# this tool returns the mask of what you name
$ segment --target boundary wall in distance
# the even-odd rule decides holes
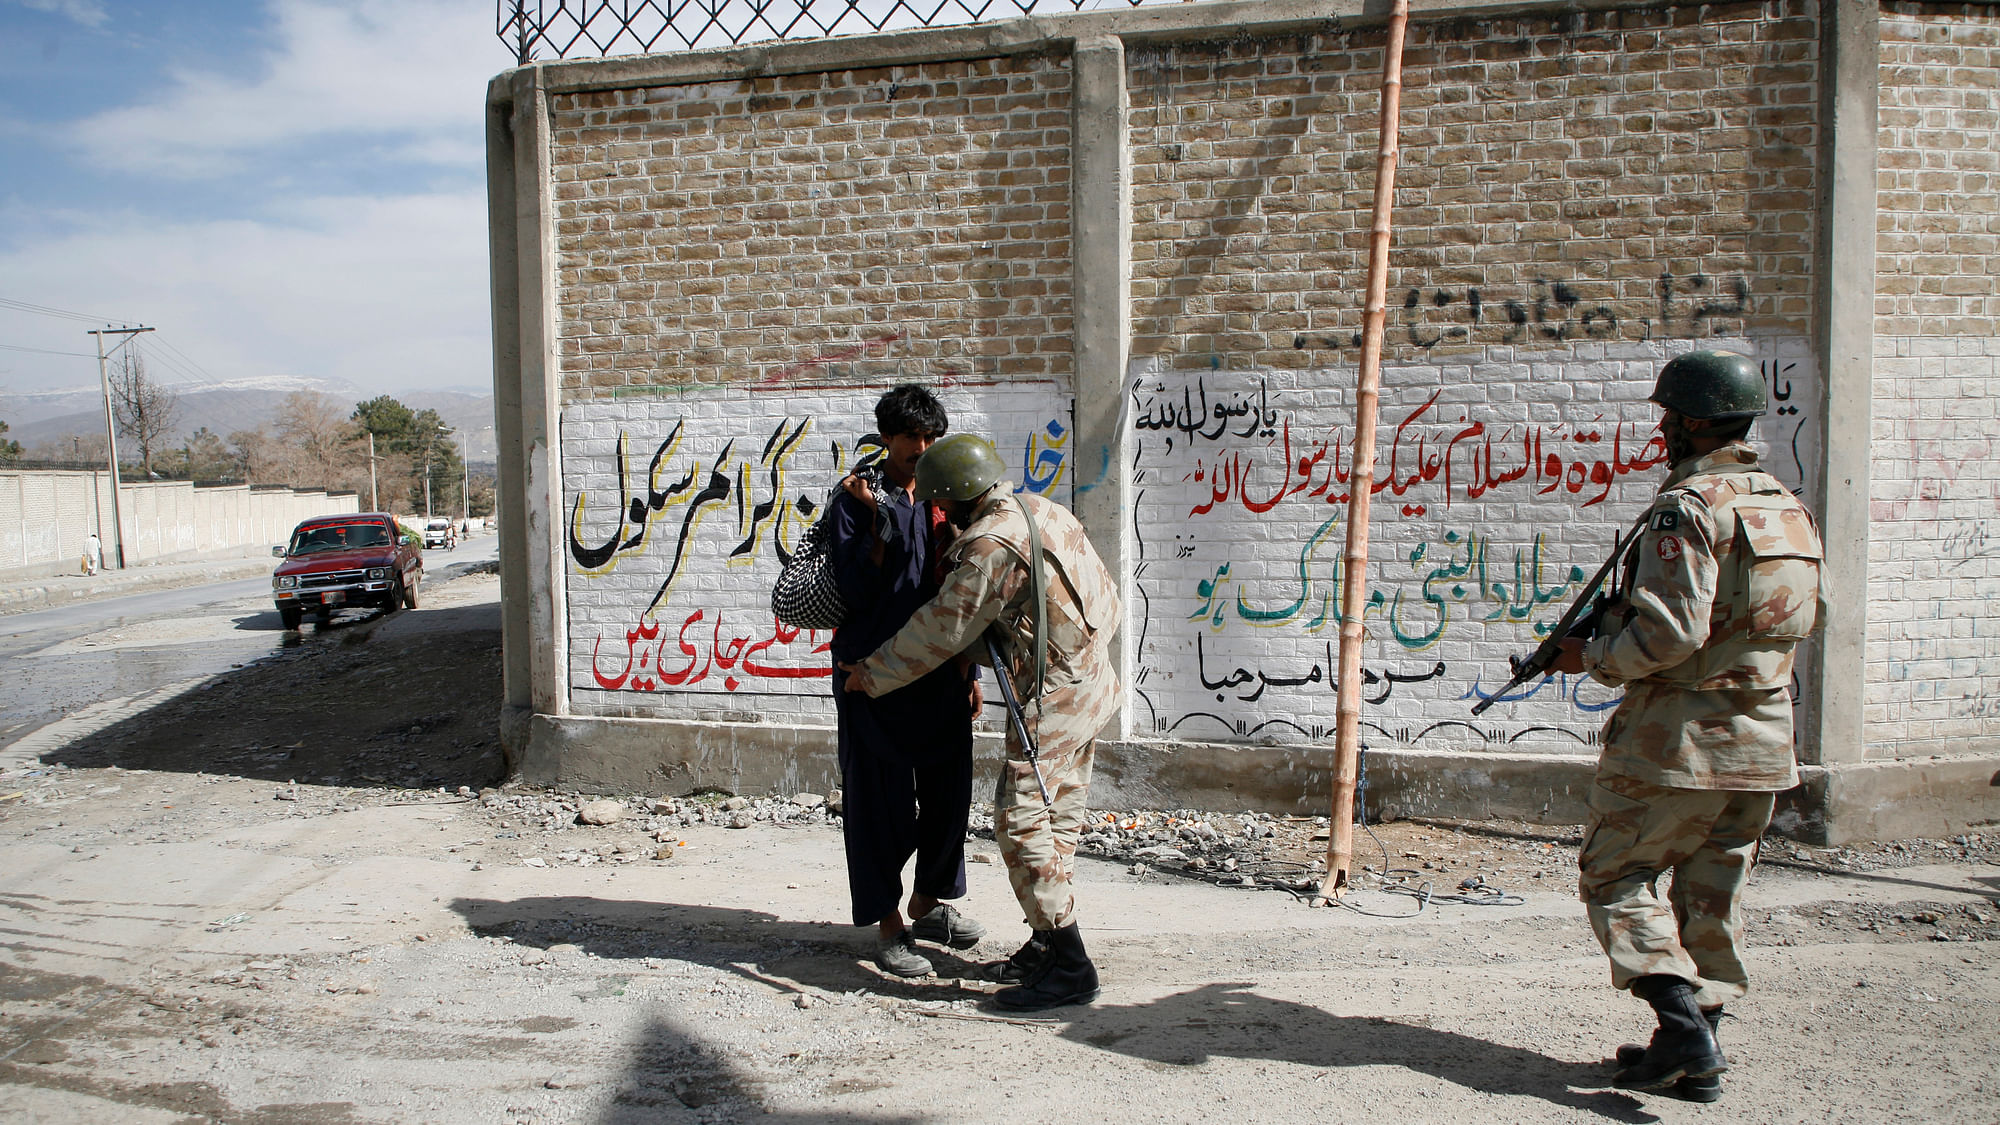
[[[296,523],[311,516],[357,511],[354,494],[243,485],[197,486],[189,482],[120,482],[121,510],[126,538],[126,566],[181,561],[283,543]],[[0,470],[0,576],[15,577],[76,572],[88,535],[98,534],[109,566],[116,557],[109,474],[88,471]]]

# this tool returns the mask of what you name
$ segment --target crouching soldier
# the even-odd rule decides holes
[[[982,437],[956,433],[937,442],[916,464],[915,497],[940,502],[949,521],[964,530],[945,554],[950,570],[938,593],[866,659],[847,666],[847,689],[878,697],[916,680],[963,652],[984,658],[990,629],[1025,724],[1010,725],[995,803],[995,835],[1014,891],[1034,934],[1000,971],[1012,985],[996,994],[996,1004],[1020,1011],[1091,1002],[1099,995],[1099,979],[1074,918],[1073,863],[1084,824],[1096,734],[1115,713],[1121,684],[1106,651],[1123,612],[1115,583],[1092,547],[1083,528],[1068,510],[1034,495],[1016,495],[997,453]]]
[[[1744,438],[1767,402],[1757,365],[1741,355],[1702,350],[1666,363],[1650,399],[1664,409],[1661,427],[1672,467],[1625,562],[1625,600],[1608,612],[1602,636],[1567,640],[1556,670],[1587,673],[1626,692],[1605,729],[1580,859],[1581,891],[1591,924],[1611,963],[1612,983],[1650,1003],[1660,1024],[1649,1045],[1620,1047],[1615,1085],[1702,1101],[1718,1100],[1726,1063],[1715,1038],[1724,1006],[1748,990],[1739,934],[1742,894],[1778,792],[1797,784],[1789,687],[1796,647],[1823,619],[1820,579],[1822,547],[1811,517],[1799,501],[1765,470]],[[1670,902],[1662,901],[1658,881],[1672,871]]]

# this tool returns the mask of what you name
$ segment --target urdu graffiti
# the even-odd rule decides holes
[[[1372,504],[1362,703],[1365,736],[1396,743],[1509,744],[1555,750],[1588,748],[1617,693],[1586,679],[1559,676],[1522,687],[1503,698],[1516,705],[1470,723],[1464,710],[1508,679],[1507,655],[1524,653],[1543,637],[1665,475],[1666,452],[1648,396],[1660,359],[1637,349],[1627,361],[1444,368],[1414,365],[1384,370]],[[1345,529],[1352,477],[1351,371],[1167,371],[1141,366],[1128,386],[1135,494],[1130,532],[1135,542],[1135,727],[1166,738],[1329,738],[1336,717],[1333,648],[1341,622]],[[1755,435],[1779,477],[1801,477],[1817,455],[1801,447],[1809,363],[1790,357],[1765,361],[1775,406]]]
[[[1408,288],[1387,325],[1388,343],[1426,353],[1441,346],[1542,345],[1589,341],[1644,342],[1667,339],[1698,339],[1740,333],[1752,302],[1748,280],[1740,274],[1719,277],[1697,272],[1679,276],[1665,270],[1655,279],[1651,299],[1617,301],[1592,294],[1598,282],[1539,278],[1511,292],[1497,293],[1490,288]],[[1343,335],[1297,334],[1291,345],[1298,350],[1327,349],[1359,351],[1360,332]]]
[[[839,478],[881,452],[872,430],[872,406],[883,387],[818,390],[811,413],[797,410],[799,396],[725,390],[668,400],[575,404],[563,412],[564,526],[572,704],[587,714],[599,699],[653,696],[663,705],[676,693],[824,695],[831,633],[789,628],[768,609],[771,586],[803,532],[817,519]],[[1018,487],[1067,499],[1070,404],[1054,383],[1036,381],[1009,385],[959,385],[939,390],[956,429],[991,435],[1015,471]]]

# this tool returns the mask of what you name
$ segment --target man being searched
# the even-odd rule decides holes
[[[1624,597],[1610,607],[1600,636],[1566,639],[1555,670],[1589,675],[1626,693],[1605,727],[1580,862],[1580,896],[1611,965],[1613,987],[1630,991],[1653,1006],[1659,1026],[1648,1045],[1619,1047],[1614,1085],[1701,1101],[1719,1100],[1726,1062],[1716,1039],[1724,1004],[1746,995],[1747,981],[1740,940],[1742,892],[1773,811],[1775,794],[1797,784],[1789,687],[1795,648],[1823,618],[1820,539],[1808,511],[1759,462],[1744,437],[1767,406],[1758,366],[1739,354],[1700,350],[1676,358],[1663,367],[1650,400],[1664,408],[1661,428],[1672,467],[1624,561]],[[1657,884],[1670,871],[1674,880],[1664,903]]]
[[[942,901],[966,894],[965,844],[972,783],[971,722],[980,702],[969,661],[946,661],[878,699],[841,690],[845,674],[836,668],[833,685],[844,808],[842,826],[854,923],[878,926],[876,961],[885,971],[904,977],[924,976],[934,970],[917,939],[964,949],[977,944],[985,929]],[[904,384],[880,396],[873,413],[886,453],[878,466],[844,479],[832,502],[829,549],[834,578],[849,612],[831,639],[835,663],[861,660],[897,631],[938,589],[946,527],[936,506],[912,495],[917,460],[948,428],[948,415],[929,390]],[[912,889],[904,915],[902,871],[913,855]]]
[[[958,433],[939,441],[916,465],[916,496],[940,502],[949,521],[964,529],[945,555],[952,568],[936,595],[866,659],[845,665],[847,690],[883,698],[964,654],[996,653],[1010,704],[1019,701],[995,798],[995,835],[1012,887],[1034,935],[999,971],[1010,986],[996,994],[996,1003],[1014,1010],[1036,1010],[1095,1000],[1100,984],[1076,923],[1072,882],[1074,855],[1083,828],[1096,733],[1115,713],[1120,685],[1106,649],[1121,617],[1116,586],[1076,519],[1066,509],[1034,495],[1016,495],[997,452],[982,438]]]

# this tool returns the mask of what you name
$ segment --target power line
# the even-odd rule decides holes
[[[87,358],[94,358],[93,353],[78,353],[37,348],[17,345],[0,344],[1,350],[60,356]]]
[[[84,322],[99,323],[124,322],[122,318],[102,317],[70,310],[66,310],[0,296],[0,308]]]

